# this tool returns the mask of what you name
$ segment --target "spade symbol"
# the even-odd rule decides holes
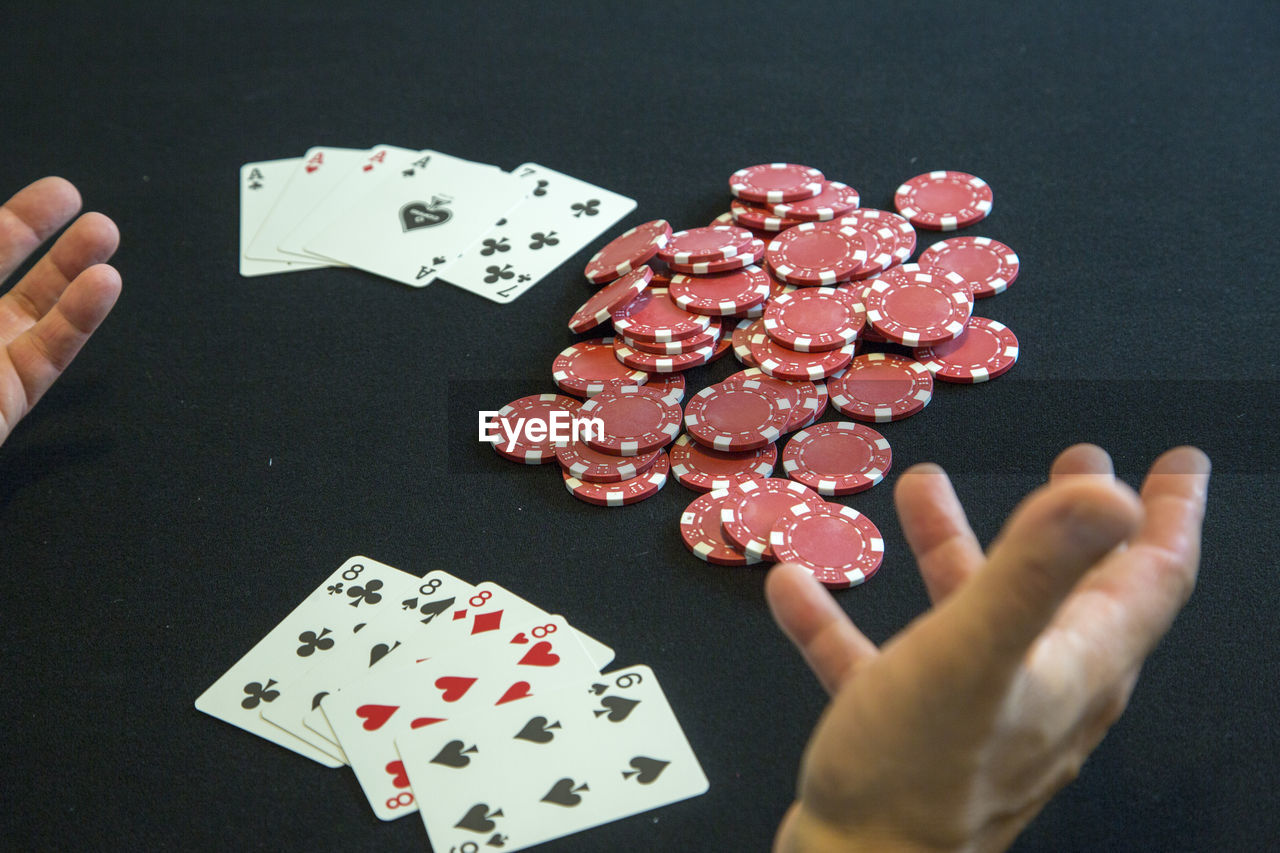
[[[636,756],[629,763],[633,770],[629,771],[622,771],[623,778],[627,779],[634,775],[639,784],[648,784],[654,781],[663,771],[670,762],[642,756]]]
[[[608,689],[607,685],[599,683],[593,683],[589,689],[594,694],[598,696]]]
[[[463,741],[454,739],[448,742],[430,762],[454,768],[461,768],[466,766],[471,762],[467,754],[479,752],[476,746],[464,747]]]
[[[500,809],[489,813],[488,803],[477,803],[470,808],[459,822],[455,824],[455,828],[462,828],[481,833],[489,832],[495,828],[496,824],[491,818],[504,815]]]
[[[578,791],[590,790],[585,783],[574,788],[574,779],[565,777],[557,781],[542,799],[542,801],[569,807],[573,807],[579,804],[582,798]]]
[[[508,837],[499,833],[496,833],[486,842],[486,846],[499,847],[503,847]]]
[[[330,693],[327,691],[320,691],[314,695],[311,704],[311,708],[313,711],[319,708],[321,701]]]
[[[552,741],[554,736],[550,729],[558,729],[562,726],[558,721],[549,724],[547,718],[539,715],[530,719],[513,738],[524,739],[531,742],[543,744]]]
[[[373,646],[370,652],[370,659],[369,666],[371,667],[401,644],[397,639],[394,645],[389,647],[384,643],[379,643]]]
[[[607,719],[611,722],[620,722],[626,719],[640,701],[623,697],[609,696],[601,700],[601,704],[605,708],[594,711],[595,716],[599,717],[603,714],[608,714]]]
[[[446,203],[440,199],[433,198],[431,205],[418,201],[411,202],[403,206],[400,211],[400,217],[402,228],[405,232],[421,228],[442,224],[451,218],[453,212],[439,205]]]
[[[447,599],[423,604],[419,611],[425,618],[419,621],[423,624],[430,624],[433,619],[452,607],[457,599],[452,597]]]

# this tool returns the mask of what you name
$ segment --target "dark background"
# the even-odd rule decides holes
[[[502,307],[441,283],[420,291],[345,269],[242,280],[237,273],[239,165],[327,145],[429,147],[507,168],[532,160],[638,199],[638,209],[609,233],[657,216],[691,228],[728,209],[727,175],[741,166],[776,160],[808,163],[862,190],[864,207],[888,207],[901,180],[938,167],[973,171],[994,186],[994,215],[966,232],[1005,240],[1024,261],[1020,281],[978,309],[1015,329],[1023,356],[1009,376],[975,387],[941,385],[924,414],[886,427],[898,471],[926,459],[947,467],[984,543],[1068,443],[1093,440],[1113,451],[1119,473],[1134,485],[1160,451],[1184,441],[1204,447],[1215,461],[1199,589],[1145,669],[1129,710],[1086,766],[1019,839],[1016,850],[1258,850],[1280,836],[1276,804],[1277,321],[1277,11],[1276,4],[990,3],[264,4],[20,4],[0,23],[0,194],[47,174],[65,175],[121,227],[122,300],[74,365],[0,450],[0,557],[8,593],[0,625],[1,835],[11,848],[410,850],[426,845],[417,817],[383,825],[371,815],[349,771],[329,771],[194,710],[194,699],[344,559],[358,552],[419,574],[435,568],[502,583],[617,648],[618,662],[655,668],[712,783],[708,795],[548,845],[547,849],[764,850],[791,796],[797,763],[825,696],[772,623],[762,598],[762,570],[708,567],[684,551],[676,522],[693,494],[673,481],[646,503],[607,511],[572,500],[554,470],[516,467],[474,441],[476,411],[553,388],[549,363],[573,339],[563,323],[590,291],[579,270],[604,237],[513,304]],[[881,525],[889,550],[878,577],[836,597],[874,641],[885,641],[928,605],[884,486],[845,500]],[[688,374],[694,390],[737,369],[731,358]]]

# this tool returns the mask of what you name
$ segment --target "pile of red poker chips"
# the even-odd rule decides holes
[[[883,559],[883,541],[873,522],[847,506],[823,498],[863,492],[883,480],[892,462],[889,442],[868,424],[901,420],[926,408],[935,380],[976,384],[1006,373],[1017,360],[1017,340],[1005,325],[972,314],[974,300],[1002,293],[1019,273],[1019,257],[1007,246],[985,237],[957,237],[930,245],[913,265],[904,263],[916,249],[916,229],[951,230],[981,221],[991,211],[991,187],[971,174],[947,171],[925,173],[902,184],[894,196],[899,213],[862,208],[858,191],[807,166],[774,162],[742,169],[730,176],[731,210],[709,225],[675,232],[665,220],[646,222],[609,241],[586,265],[586,279],[601,286],[569,319],[569,330],[583,335],[611,320],[614,335],[581,340],[556,355],[551,372],[561,393],[522,397],[499,411],[499,420],[571,417],[601,425],[602,431],[565,444],[523,436],[494,445],[504,457],[530,465],[558,460],[567,490],[581,500],[604,506],[632,504],[658,493],[669,475],[700,495],[680,517],[682,537],[696,557],[723,566],[781,560],[799,562],[830,588],[854,586],[874,574]],[[717,360],[731,348],[747,369],[694,393],[685,404],[684,371]],[[818,423],[829,404],[851,420]],[[869,344],[908,347],[911,355],[862,348]],[[787,479],[772,477],[780,457]],[[776,442],[792,434],[780,454]]]

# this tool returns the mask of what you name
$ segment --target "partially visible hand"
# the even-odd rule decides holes
[[[1068,783],[1126,706],[1144,660],[1168,628],[1194,587],[1209,472],[1209,460],[1196,448],[1175,448],[1155,461],[1139,496],[1114,479],[1110,458],[1100,448],[1083,444],[1065,451],[1054,463],[1049,483],[1023,501],[985,556],[944,473],[934,465],[917,465],[900,476],[894,495],[904,531],[935,607],[878,649],[854,627],[829,593],[797,566],[778,566],[767,579],[767,594],[776,618],[833,696],[809,743],[799,778],[798,796],[775,838],[777,850],[986,851],[1005,849],[1059,788]]]
[[[116,250],[120,236],[114,222],[100,213],[89,213],[80,217],[13,288],[0,297],[0,444],[65,369],[112,308],[123,286],[118,272],[106,263]],[[25,259],[78,212],[82,203],[76,188],[63,178],[47,177],[27,186],[0,207],[0,284],[7,280]]]

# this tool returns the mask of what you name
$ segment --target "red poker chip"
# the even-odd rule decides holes
[[[818,581],[829,588],[845,588],[860,584],[874,575],[882,563],[884,547],[883,538],[878,529],[867,517],[853,509],[839,504],[829,503],[821,509],[804,511],[783,516],[770,532],[770,544],[778,560],[797,564],[809,570]]]
[[[695,556],[711,564],[727,566],[744,566],[759,563],[759,556],[748,556],[734,546],[725,536],[722,528],[721,515],[724,502],[728,497],[728,491],[720,488],[701,495],[691,502],[681,517],[680,524],[682,538],[686,546]]]
[[[631,457],[622,457],[597,451],[580,440],[556,448],[555,457],[565,473],[582,481],[590,483],[612,483],[635,478],[648,471],[662,454],[662,450]]]
[[[772,279],[758,266],[750,265],[734,271],[704,276],[696,276],[678,273],[672,277],[669,289],[669,295],[679,307],[691,312],[711,316],[726,316],[763,304],[769,297]]]
[[[898,243],[898,239],[895,229],[889,225],[884,225],[874,230],[859,228],[858,232],[867,254],[867,261],[851,277],[852,281],[868,279],[897,263],[894,253]]]
[[[800,201],[780,203],[773,206],[772,211],[776,216],[805,221],[828,221],[858,207],[860,202],[860,196],[857,190],[838,181],[825,181],[822,190],[818,195]]]
[[[763,240],[753,237],[751,241],[743,248],[739,254],[724,260],[699,262],[684,264],[673,262],[669,263],[669,267],[673,272],[694,275],[705,275],[730,271],[758,263],[764,255],[767,243]]]
[[[896,190],[894,202],[897,210],[915,226],[932,230],[950,231],[978,222],[990,214],[994,195],[989,185],[981,179],[964,172],[944,170],[922,174],[908,180]]]
[[[761,232],[772,234],[800,224],[804,220],[777,216],[770,207],[751,204],[734,198],[730,206],[730,215],[733,221],[741,227],[745,227],[757,233]]]
[[[726,488],[734,483],[749,479],[757,479],[771,476],[777,460],[777,449],[773,443],[750,451],[718,451],[703,445],[686,434],[679,437],[669,451],[671,469],[680,483],[690,489],[703,492]]]
[[[669,465],[665,452],[659,452],[657,460],[649,470],[634,478],[614,483],[597,483],[585,482],[571,475],[566,471],[562,472],[566,488],[576,498],[595,505],[612,507],[637,503],[659,492],[665,484],[669,471]]]
[[[807,222],[782,232],[767,246],[765,254],[770,269],[776,278],[788,283],[802,285],[832,285],[850,278],[868,259],[864,244],[853,227],[836,222],[820,223]]]
[[[841,217],[842,222],[865,232],[874,232],[883,242],[883,250],[891,253],[894,259],[883,268],[905,262],[914,251],[916,244],[916,233],[910,222],[901,216],[893,212],[869,208],[858,208]],[[880,229],[889,228],[894,238],[892,246],[885,240]],[[867,270],[863,269],[857,274],[861,275]]]
[[[798,429],[820,416],[826,404],[826,389],[818,383],[806,380],[798,381],[789,381],[767,375],[758,368],[749,368],[733,374],[724,380],[721,384],[735,384],[746,381],[755,381],[768,388],[773,388],[786,395],[791,407],[788,422],[783,431],[788,432]]]
[[[612,314],[614,329],[632,339],[656,342],[667,342],[685,339],[705,333],[710,326],[710,317],[694,314],[679,307],[668,296],[669,291],[662,287],[650,287],[629,303]]]
[[[712,449],[724,451],[743,451],[757,449],[773,442],[783,433],[790,416],[790,401],[773,388],[766,388],[757,382],[745,381],[734,385],[714,384],[692,396],[685,408],[685,426],[691,437]]]
[[[819,170],[798,164],[778,163],[756,165],[738,170],[729,179],[730,190],[735,197],[759,204],[775,204],[784,202],[797,201],[818,195],[822,190],[825,177]]]
[[[713,352],[707,363],[709,364],[718,360],[727,354],[732,347],[732,335],[733,329],[731,325],[727,323],[722,323],[720,329],[720,337],[716,344]]]
[[[1002,292],[1017,278],[1020,266],[1019,256],[1005,244],[985,237],[956,237],[934,243],[921,254],[918,263],[921,268],[927,271],[939,270],[959,274],[967,283],[974,298],[986,298]]]
[[[1017,361],[1019,347],[1017,338],[1010,329],[997,321],[973,315],[962,333],[951,341],[917,349],[914,354],[937,379],[957,383],[971,384],[983,382],[1007,373]]]
[[[672,397],[678,402],[683,401],[686,391],[686,382],[682,373],[673,373],[671,374],[651,374],[645,384],[639,389],[646,393],[653,393],[659,396]]]
[[[660,249],[657,254],[665,263],[686,265],[702,262],[724,261],[736,256],[750,244],[755,237],[750,231],[731,225],[711,225],[673,233],[666,246]]]
[[[722,506],[721,522],[727,539],[749,556],[772,561],[776,558],[770,543],[770,532],[781,517],[787,514],[794,514],[801,506],[817,510],[826,505],[826,501],[800,482],[779,478],[764,478],[737,483],[727,489],[729,493]]]
[[[871,282],[864,298],[868,321],[878,333],[893,342],[912,347],[932,345],[952,339],[962,332],[972,311],[973,301],[964,280],[957,273],[925,273],[915,264],[892,268]]]
[[[579,341],[559,353],[553,362],[553,378],[559,390],[582,397],[590,397],[605,391],[633,385],[643,385],[648,379],[648,374],[639,370],[628,368],[618,361],[614,353],[612,336],[599,339]]]
[[[846,371],[838,378],[831,379],[826,383],[832,405],[844,414],[859,421],[876,423],[901,420],[924,409],[931,400],[933,388],[933,377],[927,368],[917,360],[898,355],[876,352],[856,356]]]
[[[680,404],[673,398],[640,393],[638,388],[603,392],[587,401],[578,412],[582,439],[587,445],[599,451],[621,456],[636,456],[660,449],[673,441],[680,429],[681,417]],[[587,422],[598,424],[598,429],[590,429]]]
[[[748,318],[739,322],[733,330],[731,340],[734,353],[738,361],[748,367],[758,367],[759,364],[751,353],[749,344],[751,336],[764,333],[762,320]]]
[[[754,333],[749,339],[750,352],[762,371],[771,376],[792,381],[808,380],[817,381],[833,375],[847,366],[855,354],[855,343],[837,349],[811,353],[803,353],[786,348],[771,339],[766,333]]]
[[[612,312],[622,307],[631,301],[647,287],[653,277],[653,270],[644,265],[614,281],[595,293],[573,314],[568,323],[570,330],[576,333],[582,333],[591,329],[610,319]]]
[[[824,495],[845,495],[864,491],[881,482],[890,467],[892,458],[889,443],[880,433],[865,425],[846,421],[819,423],[795,433],[782,452],[782,464],[787,475]]]
[[[497,429],[498,441],[493,444],[495,451],[506,459],[527,464],[542,464],[556,458],[556,450],[560,443],[552,439],[555,433],[559,429],[571,430],[574,418],[583,404],[572,398],[556,394],[541,394],[522,397],[504,406],[497,414]],[[530,435],[529,428],[534,427],[535,433]]]
[[[632,271],[649,260],[666,244],[672,233],[671,225],[665,220],[660,219],[641,224],[623,233],[604,246],[586,265],[585,274],[589,281],[600,283],[611,281]]]
[[[626,366],[652,373],[664,374],[679,372],[707,363],[714,354],[717,342],[713,336],[712,342],[701,348],[673,355],[662,355],[635,350],[624,344],[614,343],[615,355]]]
[[[660,355],[675,355],[714,345],[718,341],[720,330],[719,325],[713,322],[707,331],[693,337],[675,341],[663,342],[642,341],[630,338],[625,335],[621,336],[621,343],[630,348],[642,352]]]
[[[860,302],[830,288],[808,288],[778,296],[767,306],[763,316],[765,332],[776,342],[797,352],[818,352],[840,348],[853,342],[867,320]]]

